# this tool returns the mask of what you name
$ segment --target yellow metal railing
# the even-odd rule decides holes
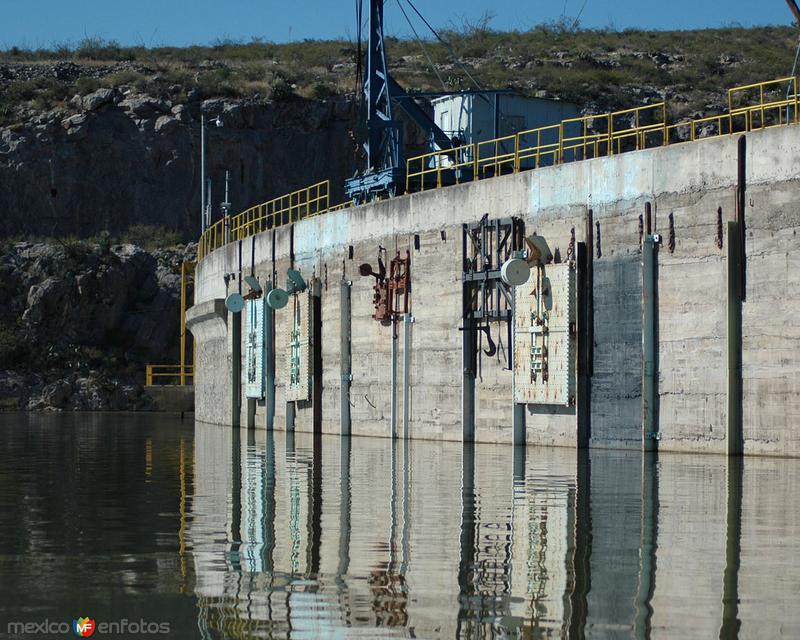
[[[252,236],[263,231],[327,212],[329,208],[330,182],[325,180],[250,208],[230,218],[219,220],[207,228],[201,237],[198,248],[198,260],[202,260],[209,253],[225,244]]]
[[[406,191],[413,191],[412,186],[417,185],[419,191],[425,190],[427,182],[426,176],[432,176],[432,180],[437,188],[442,186],[442,171],[452,171],[455,183],[471,180],[473,174],[477,172],[477,164],[476,145],[469,144],[445,150],[440,150],[420,155],[409,159],[407,163],[407,178]]]
[[[148,364],[146,368],[146,386],[163,385],[175,385],[179,386],[192,385],[194,381],[194,365],[156,365]]]
[[[666,103],[662,102],[614,112],[610,114],[610,139],[611,153],[616,154],[631,150],[639,150],[651,147],[662,146],[668,143]]]
[[[180,364],[176,365],[146,365],[146,382],[147,386],[157,385],[178,384],[182,386],[193,384],[193,365],[187,362],[194,362],[195,343],[192,335],[186,331],[186,319],[185,314],[189,304],[189,291],[190,277],[194,276],[196,262],[184,260],[181,264],[180,313],[180,331],[179,342]],[[187,354],[187,341],[191,354]],[[170,383],[164,380],[173,380]]]
[[[728,91],[728,109],[726,113],[670,124],[667,117],[667,104],[663,102],[602,114],[566,119],[560,123],[480,142],[414,156],[407,160],[406,189],[408,193],[554,165],[656,147],[800,122],[797,76],[734,87]],[[226,243],[245,238],[265,230],[331,211],[342,210],[354,205],[350,202],[329,206],[329,181],[324,181],[256,206],[228,219],[216,222],[203,233],[198,245],[198,261]]]
[[[329,181],[326,180],[307,187],[279,197],[262,204],[250,208],[231,218],[231,241],[239,240],[256,234],[269,229],[327,212],[329,205]]]
[[[517,133],[515,171],[519,171],[527,169],[533,169],[560,163],[560,156],[561,124],[547,126]]]
[[[743,118],[743,128],[748,131],[794,123],[798,121],[797,77],[785,77],[779,79],[732,88],[728,92],[728,104],[730,117],[734,127],[740,126]]]
[[[667,104],[663,102],[602,114],[565,119],[560,123],[449,150],[423,154],[408,159],[406,191],[413,192],[552,165],[577,161],[712,137],[796,123],[800,120],[796,76],[731,88],[728,93],[729,108],[726,113],[670,124],[667,117]],[[441,161],[456,151],[459,157],[469,156],[473,161]]]
[[[476,148],[476,168],[475,175],[482,178],[492,177],[514,172],[517,152],[517,135],[509,135],[502,137],[477,143]]]

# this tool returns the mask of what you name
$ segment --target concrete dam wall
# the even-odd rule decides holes
[[[800,127],[787,127],[713,139],[544,168],[410,195],[310,218],[231,243],[209,254],[197,267],[194,307],[186,315],[196,341],[196,418],[203,422],[230,424],[250,420],[264,428],[268,414],[265,399],[246,401],[247,318],[235,318],[222,304],[229,292],[250,290],[241,280],[252,268],[261,285],[285,286],[287,267],[299,270],[315,293],[274,312],[275,428],[339,433],[348,412],[354,435],[390,436],[393,413],[396,435],[419,439],[461,440],[464,436],[466,369],[474,371],[474,440],[488,442],[514,442],[514,383],[510,364],[524,377],[536,378],[535,349],[511,356],[506,322],[494,322],[470,344],[465,338],[465,243],[462,225],[515,217],[524,224],[524,236],[543,236],[556,258],[542,269],[554,281],[558,266],[576,270],[573,320],[564,325],[564,357],[559,365],[551,335],[550,370],[572,380],[559,401],[521,403],[525,429],[516,433],[529,444],[633,448],[800,456],[800,438],[795,427],[800,419],[800,252],[796,247],[800,215]],[[410,256],[409,324],[401,319],[393,329],[374,320],[374,277],[359,275],[359,265],[406,255]],[[298,398],[290,382],[292,357],[304,359],[310,381],[302,400],[287,405],[287,398]],[[305,350],[293,345],[294,310],[308,300]],[[518,308],[541,286],[533,269],[530,282],[514,290]],[[478,352],[471,364],[462,353]],[[393,345],[398,365],[392,373]]]

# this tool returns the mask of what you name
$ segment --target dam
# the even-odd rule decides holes
[[[483,166],[478,152],[470,163],[496,171],[460,184],[442,185],[440,164],[421,162],[419,185],[406,195],[354,206],[329,207],[324,183],[214,225],[201,240],[193,303],[185,319],[196,341],[195,408],[198,422],[292,431],[452,441],[738,454],[799,456],[800,444],[793,427],[800,415],[800,334],[797,325],[800,255],[796,247],[800,215],[800,133],[794,97],[772,104],[760,101],[716,118],[714,134],[702,140],[694,121],[687,141],[670,145],[671,124],[626,129],[617,137],[588,133],[571,145],[561,129],[560,162],[539,162],[551,147],[538,143],[534,167],[520,162],[520,136],[510,157],[499,152]],[[498,276],[501,263],[526,257],[531,276],[521,286],[505,287]],[[287,287],[287,307],[275,309],[266,304],[268,291],[285,286],[289,270],[300,274],[304,287]],[[231,312],[224,303],[233,292],[247,298],[243,311]],[[662,143],[648,148],[646,136],[661,129]],[[744,113],[745,125],[738,130],[731,123]],[[620,154],[620,145],[632,140],[636,146]],[[565,161],[564,148],[571,148],[575,161]],[[426,172],[439,179],[430,189]]]

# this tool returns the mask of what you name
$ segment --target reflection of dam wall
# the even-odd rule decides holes
[[[562,469],[563,487],[547,486],[544,477],[532,477],[530,487],[516,487],[503,471],[504,447],[483,447],[475,457],[473,480],[462,478],[460,445],[452,444],[409,443],[408,447],[382,439],[359,439],[348,453],[349,441],[325,437],[317,450],[310,434],[298,434],[293,443],[280,431],[272,436],[262,431],[248,448],[245,436],[230,438],[231,430],[197,424],[195,494],[188,537],[195,562],[196,590],[213,626],[245,620],[254,627],[269,624],[271,628],[318,633],[347,624],[379,628],[406,627],[437,632],[435,637],[451,637],[481,628],[486,635],[500,620],[514,628],[562,629],[566,623],[567,573],[571,512],[571,455],[556,449],[547,462]],[[320,461],[322,483],[314,479],[314,460]],[[241,450],[239,472],[231,447]]]
[[[365,637],[403,634],[412,627],[419,637],[497,637],[499,632],[525,637],[704,638],[741,625],[741,637],[795,637],[800,629],[800,615],[794,603],[800,569],[800,517],[793,507],[800,484],[800,467],[792,460],[750,458],[740,466],[723,457],[663,454],[658,457],[623,451],[599,451],[578,455],[564,448],[528,448],[526,462],[513,472],[507,446],[392,442],[386,439],[319,437],[226,429],[197,423],[194,490],[187,519],[187,535],[202,623],[243,638],[243,630],[317,636],[356,626]]]
[[[587,242],[592,258],[594,321],[591,388],[591,445],[640,448],[642,425],[642,318],[641,219],[646,203],[652,204],[653,231],[663,236],[657,269],[658,410],[662,450],[726,452],[727,391],[727,221],[733,218],[737,180],[737,137],[731,136],[544,168],[421,193],[307,219],[213,251],[197,267],[196,306],[188,315],[198,342],[196,416],[207,422],[231,422],[231,322],[218,302],[235,289],[249,266],[253,241],[256,276],[283,286],[287,267],[294,265],[307,279],[318,278],[321,301],[321,430],[336,434],[340,428],[340,280],[352,281],[352,433],[388,436],[391,401],[391,330],[372,320],[373,278],[358,276],[358,264],[375,262],[381,246],[390,260],[396,249],[411,253],[411,274],[410,437],[460,441],[462,389],[462,224],[514,215],[524,220],[526,232],[544,235],[554,252],[566,259],[573,228],[577,242]],[[792,426],[800,414],[797,302],[800,292],[800,259],[795,236],[800,219],[800,128],[794,126],[746,134],[746,298],[743,304],[743,421],[746,452],[800,455],[800,440]],[[481,358],[476,394],[476,437],[479,441],[512,442],[511,374],[506,368],[507,339],[499,323],[493,331],[499,354]],[[527,440],[531,443],[576,445],[576,409],[549,405],[528,405]],[[288,312],[275,313],[276,427],[284,428],[289,340]],[[311,430],[315,414],[310,402],[297,404],[297,430]],[[255,425],[265,424],[265,407],[259,401]],[[402,363],[402,326],[399,348]]]

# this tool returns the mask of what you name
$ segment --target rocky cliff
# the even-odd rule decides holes
[[[178,362],[180,263],[195,258],[196,244],[148,251],[130,244],[114,245],[71,241],[67,243],[7,243],[0,251],[0,376],[0,409],[35,409],[138,410],[150,408],[150,401],[142,392],[145,364],[149,362]]]
[[[207,175],[212,179],[212,201],[216,206],[214,217],[220,216],[218,205],[223,199],[225,171],[230,174],[230,198],[234,212],[321,180],[330,178],[334,197],[340,196],[343,179],[352,173],[353,146],[348,135],[349,104],[345,99],[309,101],[298,97],[279,102],[256,99],[203,99],[196,90],[177,103],[168,94],[151,95],[126,86],[96,89],[43,111],[31,106],[16,109],[13,123],[0,129],[0,236],[86,237],[105,230],[117,235],[133,224],[152,224],[179,230],[187,241],[199,235],[200,187],[200,116],[222,119],[222,127],[207,127]],[[79,65],[16,65],[12,73],[36,76],[44,68],[59,78],[83,77],[88,71]],[[12,75],[11,66],[5,65],[5,75]]]

